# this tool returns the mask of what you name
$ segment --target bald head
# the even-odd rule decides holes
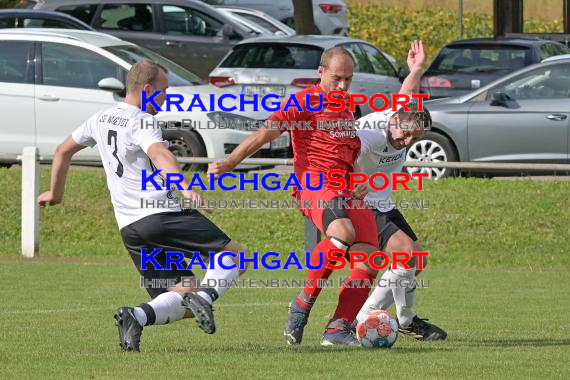
[[[347,59],[351,61],[354,66],[354,59],[350,53],[346,49],[342,47],[334,47],[325,50],[321,56],[320,65],[325,68],[329,68],[333,59]]]

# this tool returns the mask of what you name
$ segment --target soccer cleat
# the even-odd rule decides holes
[[[140,352],[140,339],[143,328],[136,319],[133,313],[133,308],[125,306],[117,309],[115,316],[114,314],[115,323],[118,328],[120,343],[121,348],[125,351],[133,351]]]
[[[202,330],[208,334],[213,334],[216,330],[214,319],[212,306],[205,300],[197,294],[193,292],[189,292],[184,295],[182,303],[185,307],[191,311],[195,317],[196,321],[198,325]]]
[[[433,324],[427,322],[428,319],[424,319],[414,316],[412,323],[407,327],[403,327],[399,326],[399,331],[401,334],[409,336],[421,341],[446,340],[447,334],[444,330]]]
[[[351,324],[341,318],[336,320],[331,320],[328,325],[326,330],[322,337],[320,342],[321,346],[343,345],[350,346],[360,346],[360,343],[357,339],[352,332]],[[333,329],[336,331],[329,331],[329,329]]]
[[[301,344],[303,335],[304,329],[308,322],[309,312],[300,307],[296,301],[296,299],[289,304],[289,314],[288,319],[286,323],[284,331],[284,335],[289,345]]]

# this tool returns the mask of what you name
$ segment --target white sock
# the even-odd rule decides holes
[[[161,294],[149,302],[134,308],[134,315],[137,320],[142,326],[148,325],[153,325],[168,324],[168,323],[183,319],[186,309],[182,304],[182,296],[175,292],[167,292]]]
[[[211,304],[216,299],[222,296],[227,291],[228,287],[232,281],[239,277],[239,269],[235,267],[231,269],[223,269],[218,264],[217,254],[215,260],[216,264],[214,268],[207,271],[202,283],[203,285],[213,289],[217,295],[213,300],[211,293],[204,291],[198,291],[197,294]],[[222,263],[226,266],[231,266],[236,265],[231,257],[226,255],[222,259]],[[209,285],[208,280],[212,280]],[[226,281],[219,281],[224,280]]]
[[[413,267],[409,269],[401,269],[399,268],[391,271],[396,279],[397,283],[392,288],[393,295],[395,304],[396,304],[397,315],[400,326],[405,327],[409,326],[416,314],[413,309],[415,302],[415,291],[408,293],[408,291],[412,289],[405,285],[412,282],[416,279],[415,274],[417,268]]]
[[[357,316],[357,320],[360,322],[364,321],[365,317],[373,309],[378,309],[387,310],[394,302],[393,294],[392,290],[388,285],[388,281],[390,274],[390,270],[386,270],[379,281],[379,285],[372,292],[361,309]]]

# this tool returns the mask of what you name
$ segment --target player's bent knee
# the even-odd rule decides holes
[[[337,219],[330,223],[326,231],[326,235],[330,238],[334,237],[344,242],[349,246],[352,245],[355,239],[355,230],[353,225],[349,218],[344,218],[342,219]]]

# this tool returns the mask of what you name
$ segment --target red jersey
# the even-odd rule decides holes
[[[282,104],[281,109],[268,116],[269,121],[279,121],[282,132],[290,129],[294,158],[294,170],[300,182],[304,187],[305,179],[305,173],[311,173],[311,183],[318,183],[318,176],[312,173],[323,173],[323,183],[327,184],[326,173],[332,169],[340,169],[349,172],[353,171],[354,164],[360,149],[360,140],[354,127],[354,117],[348,106],[342,111],[327,111],[328,102],[325,91],[318,84],[294,94],[303,111],[299,111],[296,106],[289,107],[287,111],[282,111],[287,101]],[[321,110],[315,112],[307,110],[306,103],[306,94],[310,95],[310,108],[317,108],[319,104],[319,94],[322,94],[322,104]],[[299,127],[295,127],[291,122],[298,122]],[[349,104],[347,95],[344,100]],[[338,103],[331,104],[338,107]]]

